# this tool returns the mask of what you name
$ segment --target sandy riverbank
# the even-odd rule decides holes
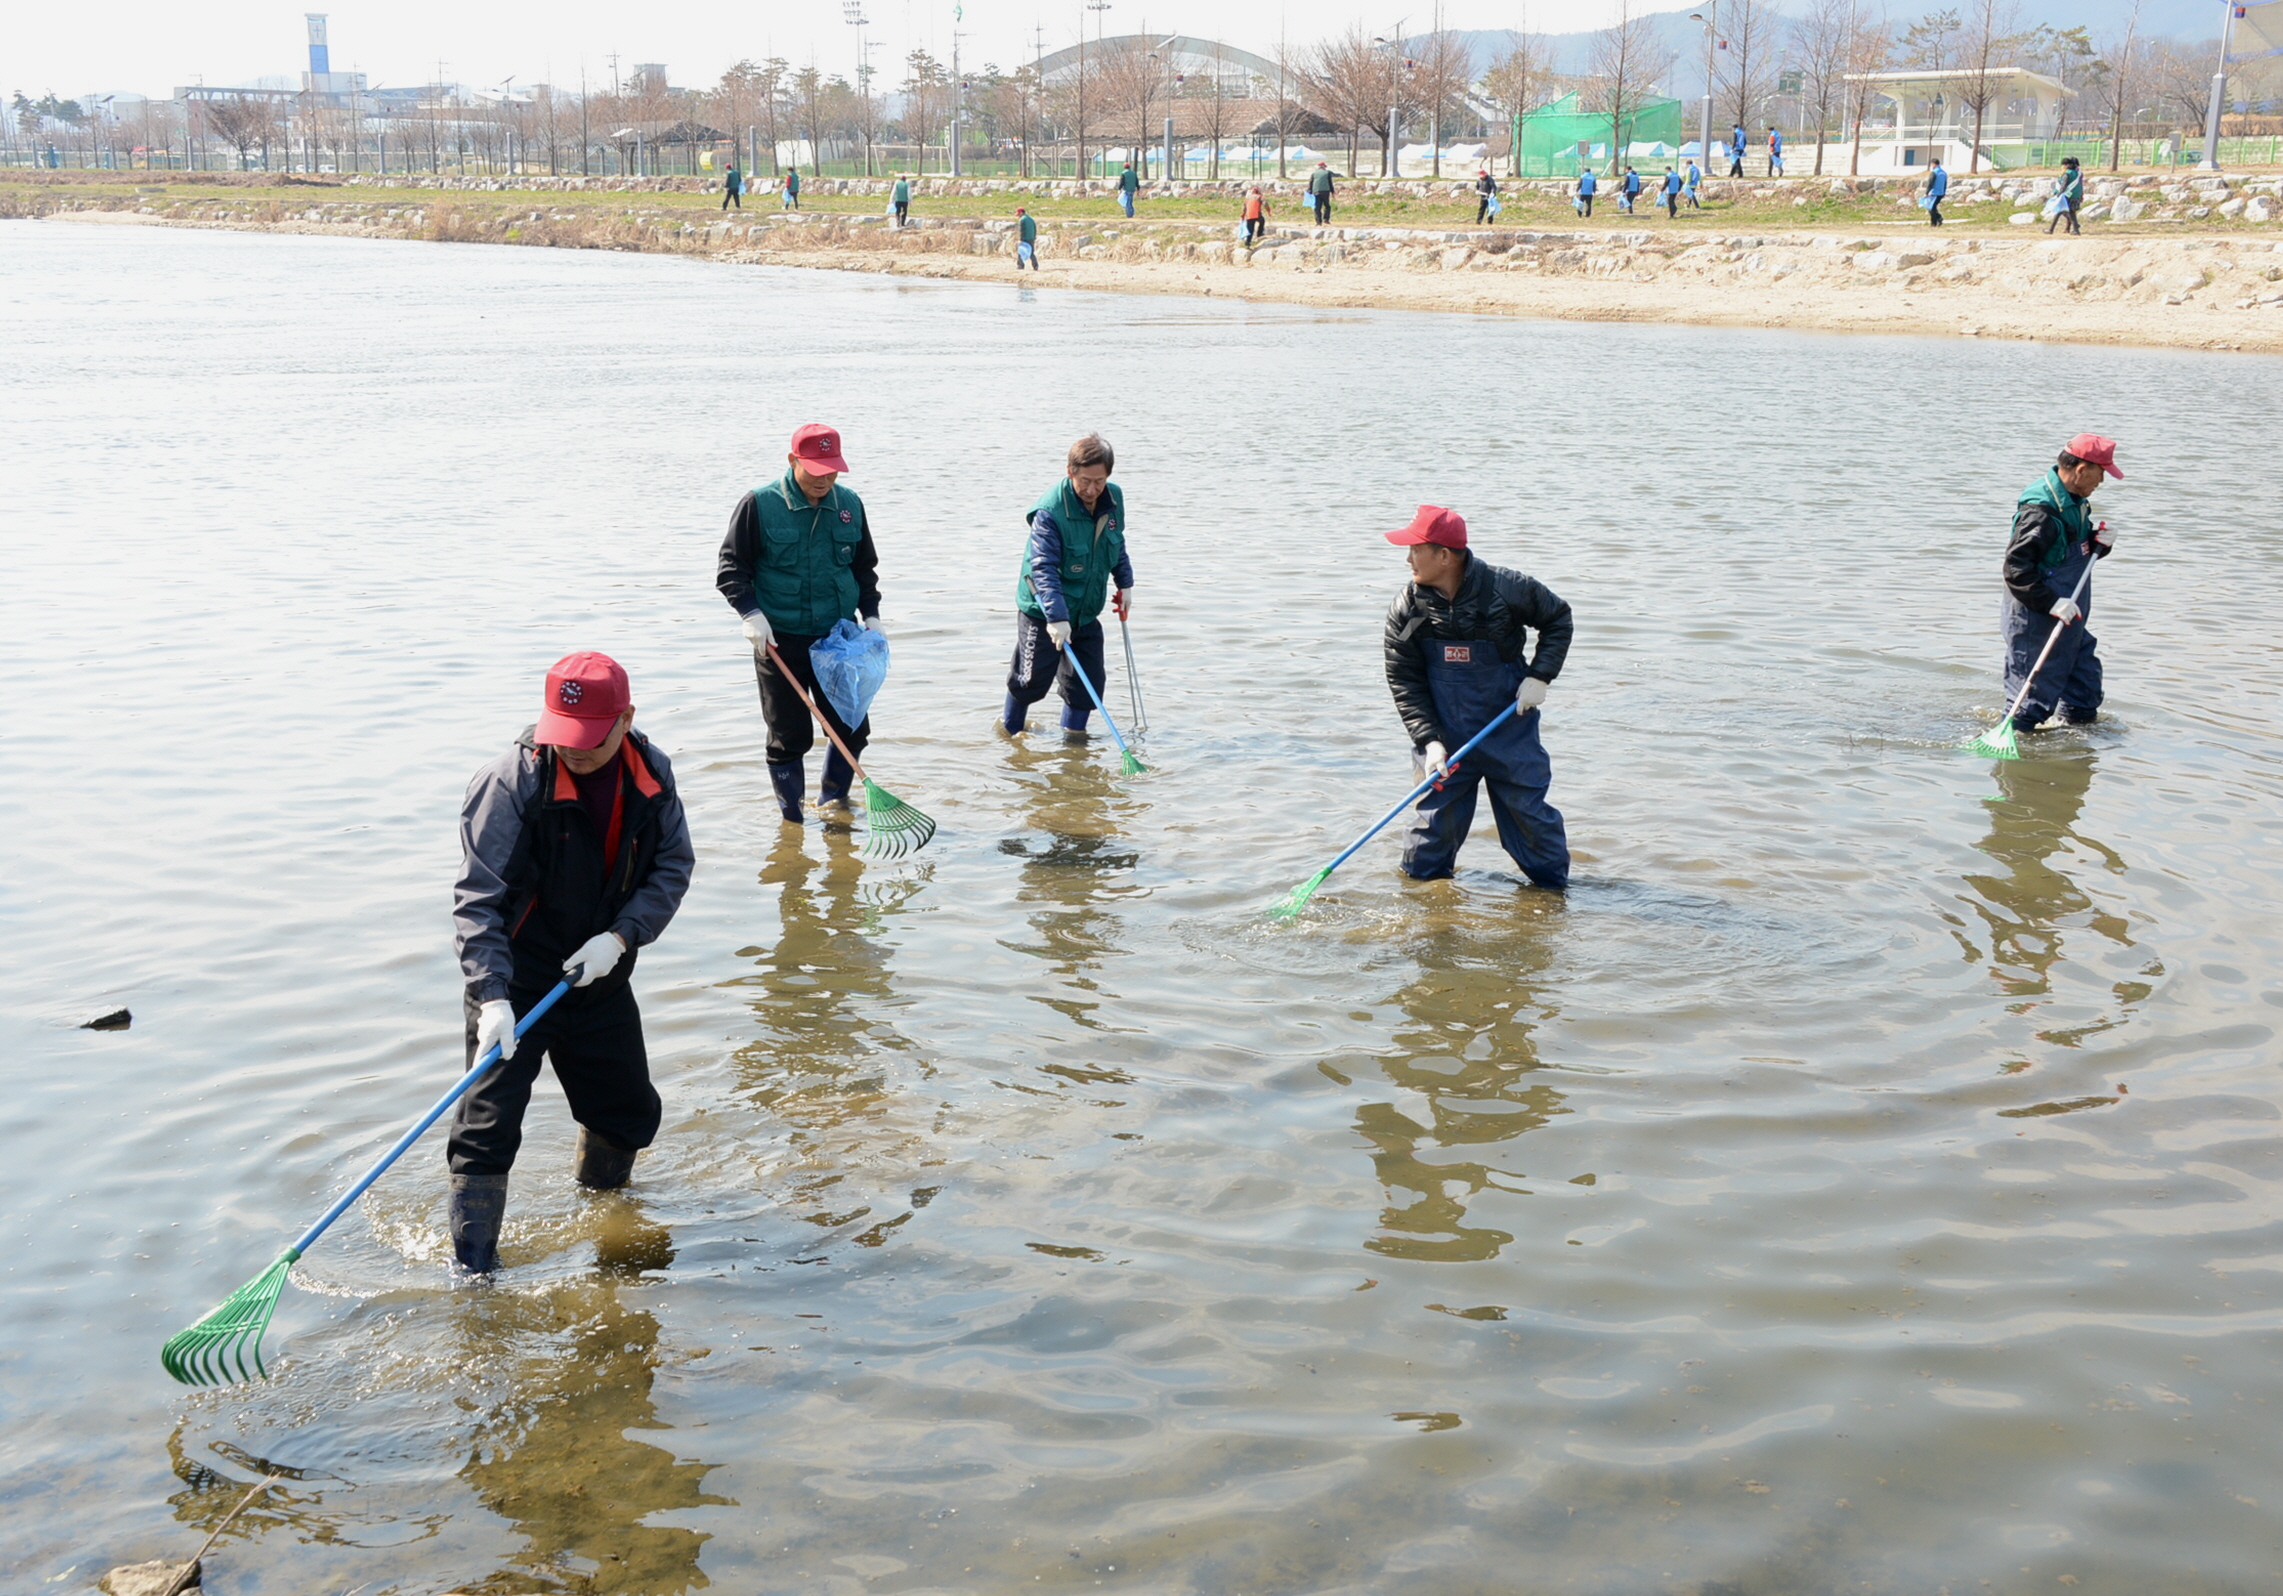
[[[1538,318],[1946,335],[2283,353],[2283,247],[2268,230],[2223,233],[2127,232],[2048,238],[2041,229],[1977,230],[1897,226],[1841,232],[1767,227],[1727,234],[1660,228],[1655,217],[1618,229],[1453,231],[1429,228],[1280,229],[1254,252],[1233,245],[1221,227],[1188,223],[1051,224],[1042,235],[1043,271],[1020,274],[1024,284],[1059,290],[1203,295],[1340,308],[1400,309]],[[236,199],[159,207],[55,210],[49,221],[92,220],[680,253],[731,263],[868,271],[961,281],[1016,282],[1008,222],[931,217],[927,226],[892,232],[874,216],[694,216],[688,211],[585,214],[429,199],[414,204],[312,199],[305,202]]]

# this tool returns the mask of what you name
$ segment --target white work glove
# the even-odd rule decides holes
[[[2104,553],[2113,552],[2116,534],[2105,521],[2097,523],[2094,532],[2094,541]]]
[[[1067,646],[1072,636],[1073,629],[1068,621],[1056,621],[1048,623],[1047,630],[1050,639],[1059,650]]]
[[[2078,621],[2083,613],[2079,606],[2070,598],[2065,597],[2056,601],[2048,613],[2065,627]]]
[[[1130,588],[1118,588],[1115,593],[1114,608],[1121,619],[1130,618],[1132,601]]]
[[[499,1047],[502,1060],[513,1058],[517,1043],[515,1034],[516,1016],[512,1004],[503,998],[484,1002],[479,1013],[477,1031],[477,1056],[480,1060],[495,1044]]]
[[[773,631],[765,614],[757,610],[743,618],[741,629],[756,655],[763,654],[773,642]]]
[[[887,637],[887,633],[883,622],[879,616],[875,615],[862,618],[862,625],[864,629],[880,636],[884,641]]]
[[[1420,756],[1424,773],[1440,778],[1448,775],[1446,760],[1447,752],[1443,744],[1437,741],[1432,741],[1426,744]]]
[[[584,987],[609,974],[626,950],[626,942],[614,932],[606,931],[590,939],[563,963],[562,969],[567,974],[576,968],[584,967],[576,986]]]
[[[1549,684],[1545,680],[1527,675],[1518,686],[1515,701],[1519,712],[1526,713],[1537,708],[1545,701]]]

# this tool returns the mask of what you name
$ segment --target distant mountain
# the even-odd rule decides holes
[[[2098,45],[2121,35],[2133,8],[2129,0],[2022,0],[2021,13],[2024,26],[2087,27]],[[1652,24],[1662,47],[1672,53],[1675,62],[1666,82],[1667,92],[1686,98],[1702,93],[1703,30],[1686,9],[1647,15],[1642,19]],[[2217,0],[2142,0],[2139,36],[2216,44],[2221,16]],[[1580,76],[1590,71],[1596,30],[1542,36],[1552,53],[1553,71]],[[1469,53],[1477,76],[1513,49],[1517,36],[1512,30],[1477,30],[1458,33]],[[1925,0],[1890,0],[1889,17],[1899,29],[1921,14],[1941,7]],[[1801,15],[1807,8],[1797,0],[1778,9],[1782,14]]]

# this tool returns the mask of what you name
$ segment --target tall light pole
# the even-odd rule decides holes
[[[859,61],[856,77],[856,85],[861,104],[865,137],[865,176],[872,177],[871,103],[869,93],[869,53],[866,30],[868,25],[861,0],[843,0],[842,8],[845,22],[857,30]]]
[[[1400,176],[1399,149],[1402,75],[1414,64],[1405,57],[1390,72],[1390,100],[1387,145],[1383,160],[1383,177],[1395,178]],[[1405,18],[1398,21],[1393,38],[1375,37],[1374,44],[1388,50],[1392,59],[1401,48]]]
[[[1705,45],[1704,89],[1701,108],[1699,160],[1703,162],[1708,176],[1711,168],[1710,145],[1710,131],[1712,115],[1714,61],[1714,5],[1708,4],[1704,12],[1690,14],[1690,20],[1698,21],[1703,29]]]
[[[950,114],[948,135],[949,151],[948,167],[950,176],[955,179],[961,176],[960,141],[965,84],[960,74],[959,61],[959,42],[961,37],[958,26],[963,17],[963,6],[954,5],[954,27],[952,31],[952,52],[951,71],[953,100]]]
[[[1077,170],[1075,176],[1082,181],[1086,179],[1084,95],[1085,86],[1084,23],[1083,15],[1080,20],[1079,41]],[[1111,8],[1112,0],[1083,0],[1083,9],[1093,11],[1097,18],[1097,44],[1099,49],[1103,35],[1102,13]]]
[[[2226,85],[2229,45],[2232,33],[2232,23],[2242,8],[2240,0],[2225,0],[2223,8],[2223,27],[2218,60],[2212,82],[2206,125],[2204,156],[2197,169],[2216,173],[2220,168],[2217,158]]]

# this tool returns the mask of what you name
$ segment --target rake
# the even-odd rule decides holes
[[[1148,773],[1148,768],[1133,753],[1104,705],[1100,694],[1086,674],[1069,644],[1065,642],[1059,645],[1071,669],[1083,686],[1119,746],[1122,756],[1121,771],[1123,775],[1130,776]]]
[[[2058,622],[2050,631],[2046,641],[2007,714],[1996,727],[1964,744],[1966,751],[1977,756],[2011,760],[2020,758],[2015,718],[2066,626]],[[2081,603],[2094,563],[2089,559],[2071,595],[2071,603]]]
[[[260,1274],[233,1293],[207,1315],[166,1342],[160,1355],[167,1372],[183,1384],[221,1385],[268,1377],[259,1348],[293,1264],[407,1149],[501,1059],[496,1043],[379,1159],[328,1210]],[[575,969],[521,1017],[513,1032],[519,1040],[576,983],[584,968]]]
[[[1295,888],[1268,911],[1271,918],[1288,921],[1295,917],[1329,876],[1391,822],[1431,790],[1439,787],[1455,773],[1463,757],[1518,711],[1518,705],[1511,703],[1446,760],[1441,774],[1431,774],[1385,814],[1345,850],[1312,876]]]
[[[772,642],[766,646],[781,675],[793,687],[834,746],[863,783],[868,830],[860,851],[870,857],[899,858],[925,847],[938,828],[933,819],[872,781],[813,699],[788,667]]]
[[[1127,679],[1133,710],[1132,722],[1138,736],[1146,736],[1149,728],[1139,689],[1138,673],[1125,604],[1121,599],[1115,605],[1120,624],[1127,666]]]

